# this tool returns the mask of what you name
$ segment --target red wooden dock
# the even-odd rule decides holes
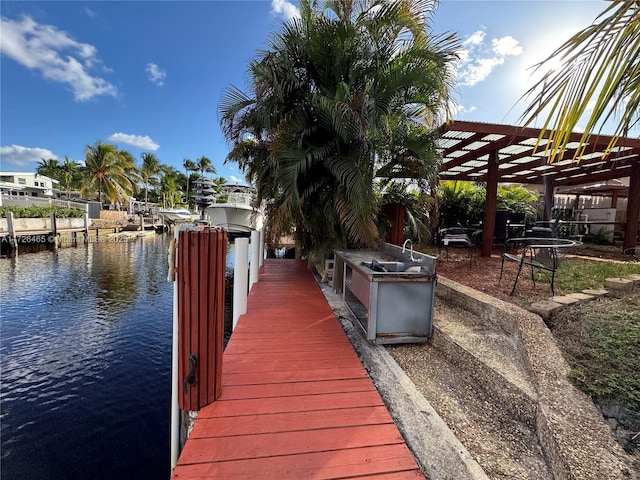
[[[241,317],[223,356],[222,393],[219,400],[202,409],[172,475],[173,479],[202,478],[231,479],[318,479],[363,478],[395,480],[425,479],[315,280],[303,262],[295,260],[266,260],[258,283],[254,284],[248,299],[247,313]]]

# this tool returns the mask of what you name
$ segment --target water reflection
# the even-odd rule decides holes
[[[98,243],[28,254],[0,261],[1,336],[0,343],[2,382],[0,389],[0,426],[2,437],[1,460],[2,478],[40,479],[45,478],[167,478],[168,462],[172,285],[166,281],[168,236],[155,236],[128,243]]]

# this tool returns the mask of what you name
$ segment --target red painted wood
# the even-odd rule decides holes
[[[220,400],[263,398],[288,396],[309,395],[332,393],[342,393],[368,391],[374,391],[375,389],[368,378],[360,379],[346,379],[311,382],[274,383],[254,385],[238,385],[226,386]]]
[[[359,392],[355,393],[338,393],[271,398],[267,402],[263,399],[245,399],[230,401],[219,401],[209,406],[214,408],[206,408],[201,410],[200,415],[204,418],[216,416],[229,416],[291,412],[298,411],[298,412],[336,408],[347,408],[383,405],[381,398],[377,392]]]
[[[226,231],[220,229],[182,230],[179,234],[177,275],[178,289],[178,351],[179,405],[182,410],[198,410],[212,402],[222,393],[222,361],[224,326],[224,273],[226,269]],[[193,354],[198,356],[196,368],[196,385],[189,385],[184,391],[184,380],[189,370],[189,357]]]
[[[424,478],[379,395],[315,281],[301,261],[268,259],[248,299],[247,313],[241,317],[223,356],[222,393],[218,400],[202,408],[172,478],[283,479],[346,478],[359,477],[402,480]]]
[[[294,412],[227,417],[202,418],[197,421],[191,433],[190,438],[219,437],[229,437],[243,435],[319,429],[319,428],[346,427],[362,425],[379,425],[393,422],[385,406],[378,406],[302,412]],[[229,439],[231,443],[235,439]]]
[[[292,456],[282,456],[236,461],[193,464],[179,464],[174,471],[173,478],[179,479],[192,478],[208,478],[242,480],[255,480],[258,471],[260,479],[284,480],[352,478],[358,475],[371,475],[383,473],[397,475],[407,472],[418,472],[413,459],[405,444],[392,445],[310,453]]]
[[[406,212],[406,208],[403,204],[396,203],[392,204],[388,204],[384,206],[384,212],[390,220],[390,227],[386,237],[386,242],[397,245],[401,245],[404,239],[404,228]]]
[[[350,449],[381,445],[403,444],[404,442],[395,425],[391,424],[384,424],[296,431],[259,434],[251,434],[235,437],[231,440],[227,437],[191,438],[184,450],[191,463],[202,463],[210,459],[211,452],[215,452],[216,460],[221,461],[238,460],[300,454],[324,451],[332,451],[340,449]]]
[[[339,369],[319,369],[300,371],[270,372],[267,378],[263,373],[246,373],[230,374],[225,370],[223,374],[223,390],[225,385],[236,385],[259,384],[267,382],[279,383],[305,381],[318,381],[348,378],[358,378],[367,377],[366,371],[360,367],[351,367]]]

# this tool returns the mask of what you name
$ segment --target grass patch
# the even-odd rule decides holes
[[[559,269],[557,270],[555,284],[562,290],[568,292],[579,292],[584,289],[595,288],[602,288],[606,278],[615,277],[623,277],[630,274],[640,274],[640,263],[636,262],[618,263],[595,261],[573,258],[569,258],[564,260]]]
[[[591,397],[595,403],[602,404],[609,402],[619,403],[631,411],[640,413],[640,324],[640,292],[631,293],[620,298],[603,298],[571,306],[561,311],[554,320],[552,330],[565,357],[572,369],[570,376],[576,386]]]

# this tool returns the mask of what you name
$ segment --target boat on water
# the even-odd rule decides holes
[[[255,207],[256,191],[254,187],[242,185],[223,185],[218,188],[219,191],[207,198],[210,202],[205,209],[205,213],[209,218],[212,226],[225,228],[231,234],[244,234],[249,233],[253,230],[263,229],[264,215],[260,209]]]
[[[169,223],[180,223],[191,222],[194,220],[194,216],[188,209],[184,208],[161,208],[157,210],[157,214],[164,217],[165,221]]]

